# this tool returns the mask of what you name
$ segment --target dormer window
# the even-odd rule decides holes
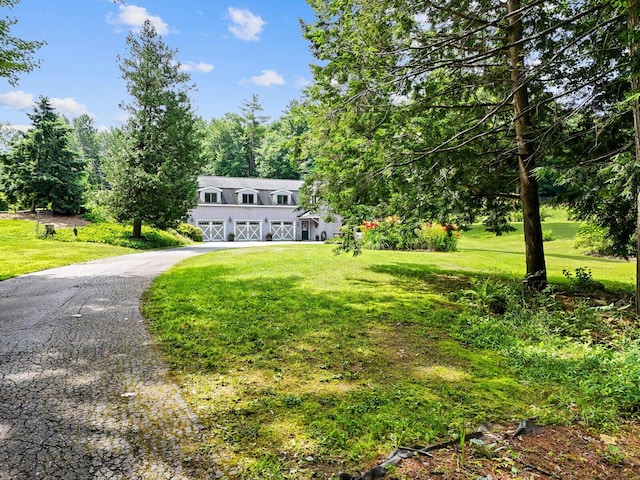
[[[236,191],[239,204],[243,204],[252,205],[258,203],[258,191],[253,189],[246,188]]]
[[[276,196],[277,201],[275,202],[279,205],[288,205],[290,196],[288,195],[286,195],[280,194]]]
[[[210,204],[216,204],[221,203],[222,199],[222,190],[218,188],[214,187],[206,187],[200,190],[200,199],[201,203]]]
[[[278,205],[290,205],[293,203],[292,198],[292,192],[287,190],[278,190],[271,193],[273,204]]]

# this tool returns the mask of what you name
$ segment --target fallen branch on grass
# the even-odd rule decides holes
[[[353,476],[347,473],[340,473],[338,477],[341,480],[375,480],[385,476],[389,466],[397,466],[405,459],[418,455],[422,455],[431,456],[429,452],[434,450],[443,449],[461,443],[460,439],[450,440],[451,441],[442,442],[425,447],[418,447],[414,448],[408,447],[400,447],[395,450],[380,464],[361,475]],[[483,437],[484,433],[480,431],[465,435],[464,442]]]

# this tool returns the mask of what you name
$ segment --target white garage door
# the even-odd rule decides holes
[[[271,221],[271,231],[273,240],[295,240],[294,222],[290,221]]]
[[[224,232],[224,221],[220,220],[214,220],[210,221],[197,221],[198,227],[203,231],[203,241],[222,241],[225,239]]]
[[[235,221],[235,241],[257,241],[261,240],[261,225],[260,221]]]

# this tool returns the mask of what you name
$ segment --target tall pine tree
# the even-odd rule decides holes
[[[29,114],[33,128],[15,142],[10,153],[3,157],[2,180],[9,201],[29,208],[34,213],[38,207],[50,207],[55,214],[74,214],[80,211],[86,186],[84,160],[74,146],[72,129],[62,118],[57,115],[46,97],[41,97],[32,114]]]
[[[246,146],[245,146],[247,162],[247,177],[254,177],[257,175],[258,153],[265,131],[264,124],[269,120],[268,116],[261,114],[264,109],[257,94],[253,94],[251,100],[245,100],[241,109],[242,114],[241,117],[243,123],[246,141]]]
[[[119,58],[121,70],[131,97],[131,103],[120,105],[129,115],[129,120],[123,128],[123,143],[108,161],[108,179],[112,189],[111,204],[119,220],[133,220],[133,238],[140,238],[142,222],[162,228],[176,225],[196,203],[197,178],[202,162],[200,135],[188,93],[192,88],[189,75],[181,71],[175,52],[164,43],[150,21],[146,21],[138,34],[130,33],[127,38],[130,57]]]

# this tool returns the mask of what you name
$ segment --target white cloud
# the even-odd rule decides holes
[[[181,64],[180,68],[182,71],[189,72],[208,73],[214,70],[215,67],[211,64],[209,64],[202,62],[197,63],[188,61],[182,64]]]
[[[259,36],[266,22],[259,16],[254,15],[251,11],[244,9],[237,9],[233,7],[229,7],[228,12],[232,23],[229,27],[229,31],[235,36],[240,39],[248,41],[255,41],[259,40]]]
[[[35,102],[32,94],[29,94],[21,90],[15,90],[0,95],[0,105],[10,108],[18,110],[30,109],[34,106]]]
[[[65,98],[50,98],[50,103],[52,107],[56,109],[59,113],[73,117],[79,116],[83,114],[88,114],[91,116],[93,115],[88,112],[86,105],[80,103],[70,97]]]
[[[118,14],[114,15],[110,13],[107,17],[108,23],[115,25],[124,25],[138,30],[144,23],[147,19],[151,22],[159,35],[165,35],[170,33],[168,24],[161,19],[161,17],[149,14],[146,8],[133,5],[120,5]]]
[[[37,103],[34,99],[34,96],[21,90],[15,90],[0,95],[0,105],[17,110],[33,109]],[[87,109],[86,105],[80,103],[72,97],[62,98],[49,97],[49,102],[51,106],[61,114],[67,116],[76,117],[85,114],[93,116]]]
[[[257,85],[264,86],[283,85],[285,82],[284,78],[274,70],[262,70],[262,75],[258,76],[251,77],[251,82]]]

